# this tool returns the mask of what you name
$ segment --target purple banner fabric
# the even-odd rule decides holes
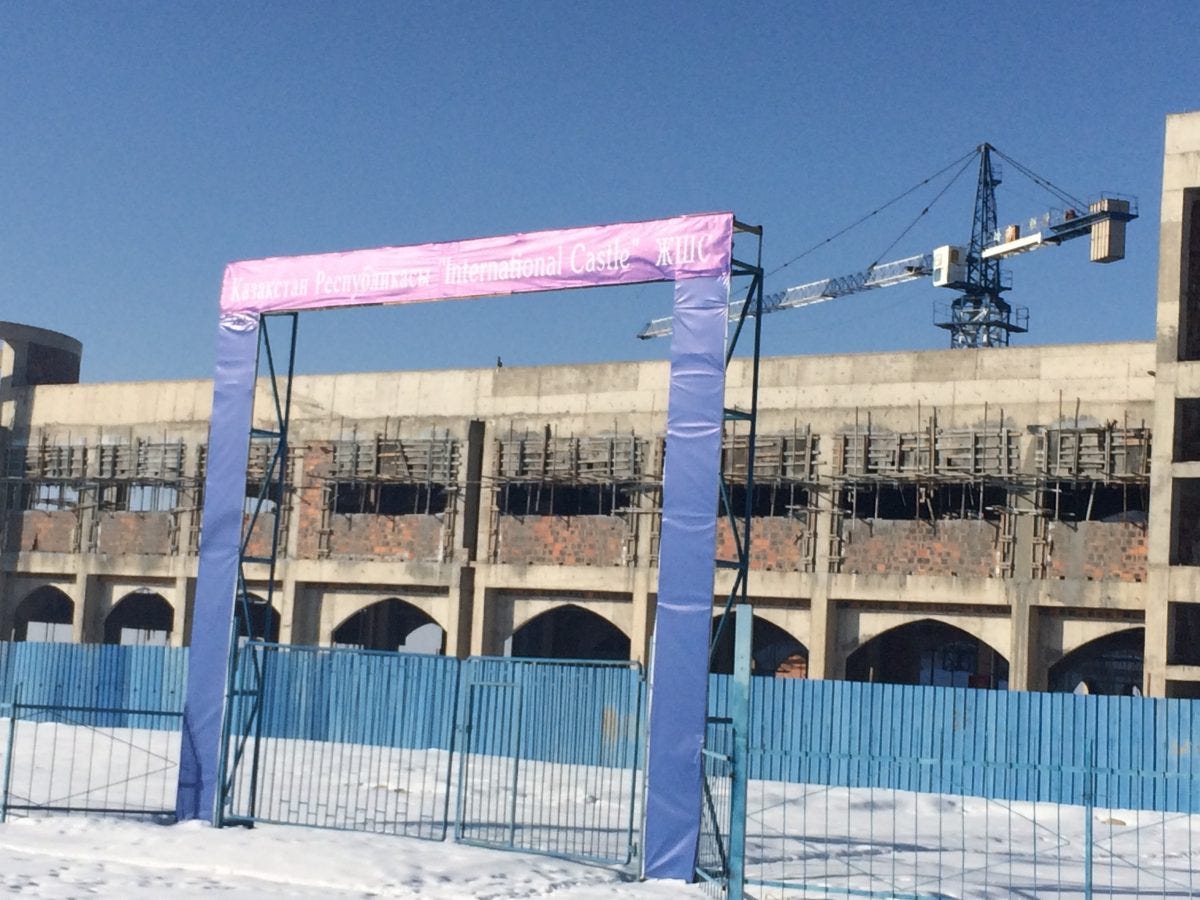
[[[724,359],[729,281],[728,276],[676,282],[665,460],[659,582],[652,653],[644,867],[645,877],[693,880],[701,815],[701,752],[705,729],[708,649],[713,611],[714,567],[724,400]]]
[[[226,269],[221,299],[221,312],[279,312],[361,305],[406,303],[585,287],[676,280],[725,274],[730,266],[732,214],[719,213],[440,243],[307,256],[271,258],[230,264]]]
[[[179,820],[202,819],[215,822],[220,760],[223,754],[222,727],[245,499],[246,467],[252,418],[260,319],[256,314],[223,315],[219,322],[212,412],[208,450],[198,574],[189,657],[176,811]]]

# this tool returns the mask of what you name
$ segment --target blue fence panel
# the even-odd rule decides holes
[[[875,787],[935,793],[958,793],[998,799],[1083,804],[1089,785],[1095,789],[1094,802],[1102,806],[1163,811],[1200,811],[1200,723],[1193,700],[991,691],[974,689],[762,678],[753,679],[751,726],[751,778],[850,787]],[[710,715],[726,715],[729,676],[710,676]]]
[[[0,699],[10,703],[18,693],[21,704],[66,707],[85,707],[113,712],[97,713],[96,726],[162,728],[164,717],[132,715],[121,710],[140,710],[175,713],[182,712],[186,677],[187,649],[171,647],[25,642],[0,643]]]
[[[470,689],[489,691],[485,704],[501,704],[488,718],[496,732],[472,735],[472,748],[477,753],[512,755],[514,734],[498,723],[509,721],[519,724],[522,758],[547,762],[595,765],[624,765],[639,753],[640,727],[643,717],[640,667],[631,664],[488,658],[472,658],[466,662],[464,702],[469,698]],[[578,727],[563,727],[567,719]]]

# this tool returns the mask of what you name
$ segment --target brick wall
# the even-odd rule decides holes
[[[995,561],[995,541],[997,526],[991,522],[971,519],[927,521],[913,520],[854,520],[846,519],[843,524],[844,558],[839,571],[856,574],[895,574],[991,576]]]
[[[74,552],[72,537],[76,523],[76,513],[72,511],[27,511],[7,514],[6,550],[13,551]]]
[[[319,557],[320,535],[324,498],[323,479],[332,473],[333,455],[332,444],[327,442],[309,442],[304,445],[303,466],[303,487],[296,491],[294,513],[299,516],[297,556],[304,559],[315,559]]]
[[[381,515],[379,514],[335,514],[331,520],[332,532],[329,539],[330,557],[385,558],[408,561],[438,561],[441,551],[443,523],[441,517],[432,515]]]
[[[623,564],[623,548],[629,528],[625,521],[617,516],[500,516],[497,562],[560,565],[584,565],[611,566]]]
[[[752,520],[750,563],[752,568],[770,571],[811,571],[813,560],[806,557],[806,526],[801,520],[791,517],[762,517]],[[732,560],[736,559],[736,551],[730,524],[727,518],[721,516],[717,523],[717,558]]]
[[[246,549],[246,555],[260,557],[270,556],[273,527],[275,517],[273,513],[260,513],[255,521],[255,525]],[[245,536],[245,530],[249,523],[251,518],[249,514],[244,514],[241,535]],[[282,545],[285,537],[282,533],[280,537],[281,547],[280,555],[284,555]]]
[[[98,515],[99,531],[97,541],[98,553],[115,555],[128,554],[143,554],[166,555],[170,553],[170,538],[171,514],[167,512],[148,512],[106,511]]]
[[[1147,576],[1147,552],[1145,526],[1129,522],[1100,522],[1088,521],[1070,524],[1051,522],[1049,530],[1050,544],[1048,557],[1047,578],[1058,579],[1114,580],[1129,582],[1144,582]]]

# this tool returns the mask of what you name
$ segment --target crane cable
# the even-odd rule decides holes
[[[1039,186],[1043,188],[1065,203],[1072,204],[1077,210],[1085,210],[1089,207],[1087,203],[1073,196],[1002,152],[992,145],[992,150],[1002,159]]]
[[[944,174],[956,166],[965,165],[979,153],[978,148],[972,150],[880,206],[833,234],[822,240],[766,273],[768,277],[777,273],[829,243],[842,236]],[[951,182],[961,174],[961,169]],[[927,206],[921,215],[929,210]],[[938,196],[945,192],[945,188]]]
[[[914,219],[875,259],[868,267],[867,271],[873,270],[886,255],[907,235],[953,185],[974,159],[968,158],[954,176],[934,197],[921,211]],[[970,156],[977,156],[977,152]]]

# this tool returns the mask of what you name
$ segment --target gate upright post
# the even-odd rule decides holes
[[[744,895],[746,827],[749,763],[749,731],[751,696],[751,665],[753,618],[753,609],[748,603],[736,606],[733,688],[730,698],[730,713],[733,725],[733,755],[728,852],[728,900],[742,900]]]

